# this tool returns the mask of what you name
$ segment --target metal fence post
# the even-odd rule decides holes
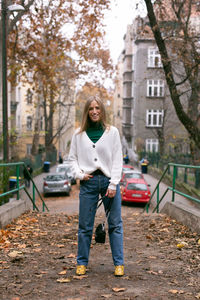
[[[19,182],[20,178],[19,180],[20,174],[20,166],[18,165],[16,165],[16,169],[17,183],[16,183],[18,191],[17,189],[17,199],[18,201],[20,197],[19,192],[19,186],[20,186]]]
[[[159,186],[158,184],[157,191],[157,205],[156,208],[158,214],[159,212]]]
[[[188,169],[186,168],[185,167],[184,178],[184,183],[187,183],[187,173]]]
[[[173,184],[172,189],[173,187],[172,196],[172,202],[174,202],[175,198],[175,192],[174,192],[176,180],[177,174],[177,168],[178,167],[174,166],[173,171]]]
[[[34,211],[36,207],[35,204],[35,188],[34,184],[32,184],[33,192],[33,209]]]

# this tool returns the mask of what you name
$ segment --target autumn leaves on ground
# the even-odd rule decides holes
[[[70,217],[64,214],[55,215],[31,213],[26,214],[19,218],[5,229],[0,231],[0,299],[13,300],[30,299],[38,299],[42,300],[57,299],[61,300],[80,299],[200,299],[200,249],[199,236],[180,224],[164,215],[148,215],[141,213],[134,213],[131,208],[129,213],[124,219],[124,241],[125,263],[125,276],[121,278],[114,278],[113,273],[113,265],[107,236],[106,244],[92,244],[87,274],[79,277],[75,275],[77,240],[77,231],[78,219],[77,215]],[[101,219],[97,216],[96,224]]]

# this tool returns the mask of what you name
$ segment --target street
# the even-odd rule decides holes
[[[72,185],[72,190],[69,196],[62,195],[58,194],[54,195],[50,195],[44,198],[44,200],[46,204],[49,209],[49,213],[51,214],[60,213],[66,213],[69,215],[78,214],[79,200],[79,184],[75,184],[77,185]],[[129,213],[131,208],[132,212],[137,212],[139,213],[143,211],[144,207],[143,205],[136,205],[128,204],[122,206],[122,216],[126,217],[127,213]],[[102,214],[104,210],[102,205],[97,212],[97,214]],[[38,208],[39,206],[41,211],[41,201],[38,200],[37,202]],[[42,189],[40,186],[40,190],[42,194]]]

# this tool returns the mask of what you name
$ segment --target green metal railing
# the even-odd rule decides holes
[[[1,187],[3,191],[4,192],[0,194],[0,198],[5,197],[14,193],[18,194],[17,195],[17,200],[21,199],[20,198],[20,190],[24,190],[31,201],[33,205],[33,210],[35,210],[39,211],[39,210],[35,202],[35,198],[36,192],[38,193],[39,197],[42,202],[42,210],[45,211],[45,208],[48,212],[49,210],[44,201],[37,187],[26,166],[24,162],[19,162],[15,163],[6,163],[0,164],[0,168],[4,168],[2,169],[1,178]],[[20,173],[20,167],[22,167],[26,170],[30,177],[30,181],[32,182],[32,197],[24,184],[21,184]],[[15,175],[13,170],[12,169],[12,177],[13,175],[16,179],[16,187],[15,187],[11,189],[10,186],[8,189],[8,182],[10,175],[8,178],[7,174],[8,174],[11,175],[11,173],[9,174],[9,168],[15,167]]]
[[[151,203],[152,199],[156,192],[157,192],[156,199],[156,206],[153,210],[152,212],[156,212],[159,213],[159,206],[162,201],[166,195],[168,191],[172,191],[172,202],[176,201],[175,200],[175,194],[178,194],[182,196],[199,204],[200,204],[200,200],[192,196],[186,194],[176,189],[176,183],[178,168],[184,168],[185,170],[185,174],[187,171],[187,169],[194,169],[198,171],[196,172],[200,172],[200,166],[184,165],[180,164],[168,163],[168,164],[162,175],[157,184],[153,192],[149,201],[145,207],[144,210],[146,210],[146,212],[149,212],[149,207]],[[170,172],[170,167],[173,167],[172,183],[172,187],[168,186],[167,188],[161,197],[160,196],[160,184],[162,181],[165,175]]]

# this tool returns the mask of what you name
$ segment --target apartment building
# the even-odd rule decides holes
[[[188,151],[188,146],[187,133],[178,119],[175,112],[166,83],[159,52],[146,18],[137,17],[132,24],[127,27],[127,31],[124,40],[124,46],[123,59],[124,63],[123,76],[123,108],[122,131],[129,148],[137,152],[142,150],[159,152],[164,153],[173,151],[175,149],[181,152]]]
[[[45,145],[45,121],[44,114],[43,99],[40,93],[36,92],[31,83],[31,73],[27,75],[29,79],[29,83],[22,80],[18,80],[17,85],[12,89],[9,83],[8,92],[9,127],[9,134],[10,138],[9,149],[9,157],[13,160],[18,160],[25,157],[31,156],[33,144],[36,148],[38,154],[38,149],[44,149]],[[56,135],[53,143],[58,154],[60,152],[64,158],[68,153],[71,139],[75,126],[75,107],[74,102],[75,84],[74,81],[70,83],[70,89],[64,88],[61,94],[57,100],[57,104],[55,108],[53,119],[53,135]]]

